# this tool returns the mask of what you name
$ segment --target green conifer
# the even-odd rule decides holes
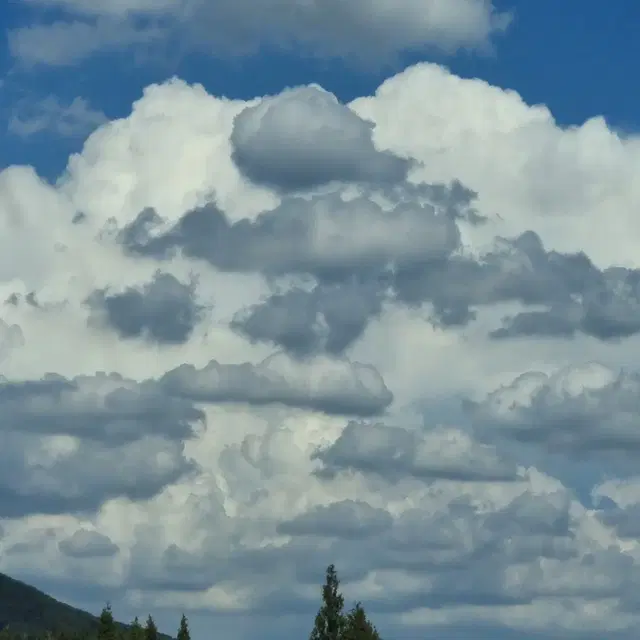
[[[380,637],[374,625],[369,620],[360,602],[358,602],[351,611],[347,614],[345,627],[343,636],[343,640],[380,640]]]
[[[132,622],[129,627],[129,640],[145,640],[145,632],[141,625],[137,616],[136,616]]]
[[[118,633],[116,624],[114,620],[110,604],[108,602],[101,612],[98,622],[97,640],[117,640]]]
[[[339,581],[334,565],[332,564],[326,569],[325,583],[322,588],[322,599],[323,603],[316,616],[314,627],[310,635],[310,640],[342,640],[342,635],[345,625],[345,617],[343,612],[344,604],[344,599],[339,590]]]
[[[177,640],[190,640],[190,633],[188,623],[186,616],[183,613],[182,615],[179,628],[177,635]]]
[[[147,619],[144,631],[144,640],[158,640],[158,630],[156,625],[151,615],[149,615]]]

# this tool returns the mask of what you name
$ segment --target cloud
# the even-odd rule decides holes
[[[183,284],[172,275],[157,271],[151,281],[138,288],[130,287],[119,293],[110,293],[104,290],[95,292],[89,299],[89,304],[96,313],[96,322],[102,312],[106,325],[110,326],[124,338],[136,338],[140,337],[161,343],[179,344],[187,341],[201,316],[202,308],[195,300],[195,284]]]
[[[478,481],[498,482],[516,480],[516,466],[502,460],[491,448],[475,443],[461,430],[440,427],[423,433],[377,424],[350,422],[335,442],[325,449],[315,453],[314,457],[324,464],[319,473],[323,476],[332,476],[342,470],[353,470],[380,475],[391,480],[409,476],[426,480],[444,479],[469,482]]]
[[[58,545],[63,554],[75,558],[84,558],[107,557],[113,556],[118,551],[118,547],[106,536],[96,531],[85,529],[79,529],[69,537],[59,542]]]
[[[637,284],[639,270],[617,267],[599,270],[584,253],[567,254],[545,249],[539,236],[531,230],[514,238],[497,240],[496,247],[476,258],[457,257],[433,268],[400,270],[395,276],[395,288],[399,299],[410,304],[428,301],[433,305],[435,320],[444,326],[463,325],[476,318],[478,308],[508,302],[515,302],[539,309],[522,311],[502,319],[502,326],[492,330],[491,336],[500,339],[528,336],[567,338],[580,333],[602,340],[612,340],[626,338],[637,333],[640,327],[637,321],[638,297]]]
[[[630,507],[624,508],[616,507],[609,509],[605,509],[598,513],[600,520],[606,525],[613,528],[617,536],[623,539],[634,540],[640,538],[640,509],[637,504]]]
[[[75,22],[44,23],[13,30],[9,35],[10,50],[14,56],[27,63],[70,64],[104,50],[121,49],[155,39],[162,30],[186,43],[189,49],[217,55],[234,56],[252,54],[265,47],[288,51],[295,47],[309,55],[324,57],[346,57],[362,64],[377,65],[387,62],[406,50],[440,49],[451,54],[460,48],[486,50],[494,36],[504,31],[511,21],[511,14],[497,11],[487,0],[452,0],[446,4],[433,0],[418,4],[409,0],[388,4],[379,0],[359,0],[347,6],[339,2],[309,3],[287,0],[276,7],[261,7],[243,0],[232,7],[202,0],[166,0],[156,3],[140,0],[103,4],[91,3],[84,0],[27,0],[34,6],[57,7],[78,18]],[[160,26],[143,29],[139,22]]]
[[[591,495],[596,508],[595,513],[599,520],[615,531],[616,535],[625,540],[636,540],[640,535],[640,493],[638,489],[638,476],[632,476],[623,480],[611,478],[595,486],[592,490]]]
[[[218,99],[177,79],[147,88],[129,116],[97,127],[54,185],[40,179],[32,169],[14,167],[0,172],[0,300],[2,359],[0,447],[0,570],[50,585],[53,592],[100,607],[107,593],[116,610],[188,611],[195,635],[232,623],[234,637],[255,638],[257,622],[266,638],[303,634],[319,604],[318,585],[328,562],[337,563],[347,600],[361,599],[386,637],[417,637],[472,628],[475,638],[537,634],[630,638],[636,630],[639,548],[634,522],[640,495],[633,465],[639,339],[633,325],[638,238],[637,138],[617,136],[599,119],[571,129],[559,128],[546,108],[528,106],[514,93],[458,77],[435,65],[417,65],[384,83],[376,93],[346,106],[371,126],[373,150],[409,160],[409,177],[397,183],[319,178],[293,193],[254,184],[234,164],[232,137],[237,115],[261,103]],[[207,314],[179,343],[150,339],[155,311],[170,309],[174,320],[190,282]],[[86,302],[97,290],[106,299],[133,300],[141,339],[126,339]],[[572,329],[565,337],[520,330],[517,341],[490,338],[519,314],[552,313]],[[63,554],[64,544],[80,530],[100,532],[119,552],[87,561]],[[458,407],[463,396],[476,399],[475,413],[466,416]]]
[[[163,30],[157,27],[138,28],[135,24],[106,17],[93,22],[77,20],[65,21],[61,20],[47,24],[34,24],[13,29],[8,31],[8,45],[11,56],[26,68],[44,65],[58,67],[72,66],[84,59],[97,54],[118,52],[134,46],[151,46],[166,35]]]
[[[259,215],[255,221],[230,223],[220,210],[212,206],[188,212],[174,227],[163,233],[154,232],[163,222],[153,211],[146,210],[120,231],[120,241],[128,253],[161,258],[180,248],[186,256],[206,260],[219,269],[231,271],[263,271],[268,274],[308,274],[332,287],[318,287],[311,292],[299,288],[275,295],[236,317],[235,327],[255,340],[269,340],[298,354],[323,349],[336,354],[350,345],[380,311],[381,300],[390,298],[413,307],[430,303],[433,321],[442,327],[464,326],[476,318],[478,309],[511,301],[539,309],[522,311],[507,317],[489,333],[497,339],[531,336],[566,338],[581,333],[603,340],[616,340],[638,334],[637,313],[638,302],[637,269],[614,267],[598,269],[584,252],[566,253],[545,249],[540,236],[531,230],[512,238],[496,238],[492,247],[476,256],[460,250],[460,225],[476,221],[464,211],[470,200],[466,192],[458,193],[455,185],[439,200],[433,197],[434,184],[419,190],[405,186],[383,194],[391,204],[383,208],[373,192],[348,200],[333,193],[305,199],[285,197],[277,208]],[[344,295],[362,302],[348,313],[339,307]],[[214,242],[202,242],[204,237],[216,238]],[[284,337],[284,322],[290,330]]]
[[[379,414],[391,403],[393,396],[374,367],[344,360],[334,360],[322,358],[304,362],[291,361],[283,355],[275,354],[255,367],[247,363],[240,365],[223,365],[213,360],[201,370],[189,365],[183,365],[167,373],[160,381],[160,386],[171,395],[196,402],[215,403],[244,402],[258,406],[280,404],[322,412],[332,415],[354,415],[367,416]]]
[[[0,362],[8,357],[14,349],[24,346],[24,336],[19,326],[15,324],[9,325],[3,321],[0,321]]]
[[[335,96],[315,85],[285,91],[272,98],[261,100],[257,105],[249,107],[236,116],[231,141],[234,149],[232,157],[242,172],[252,181],[283,191],[294,191],[313,188],[335,181],[381,184],[403,181],[407,174],[408,162],[389,153],[376,150],[371,137],[371,124],[364,121],[337,100]]]
[[[87,15],[101,15],[105,14],[118,15],[125,15],[131,13],[150,11],[154,11],[161,13],[177,6],[176,0],[120,0],[116,2],[102,3],[91,2],[93,0],[23,0],[24,4],[36,7],[56,7],[71,12],[75,12]]]
[[[639,433],[635,425],[640,407],[638,400],[640,378],[637,373],[622,371],[617,373],[595,362],[583,365],[573,365],[550,374],[531,372],[520,375],[510,383],[494,391],[473,407],[474,420],[485,429],[527,443],[545,446],[549,449],[569,454],[615,452],[623,453],[635,450],[640,444]]]
[[[349,500],[345,500],[325,506],[317,506],[308,512],[300,515],[293,519],[282,523],[278,527],[279,532],[286,535],[301,536],[336,537],[342,539],[360,539],[378,535],[392,526],[392,517],[384,510],[371,507],[368,503]]]
[[[424,497],[421,503],[406,507],[392,517],[380,510],[358,506],[354,501],[313,507],[279,526],[289,540],[257,548],[237,550],[232,558],[197,552],[172,554],[182,570],[192,567],[191,577],[220,583],[253,567],[253,599],[249,597],[239,608],[267,613],[269,607],[298,614],[311,609],[317,598],[317,576],[327,555],[338,562],[347,585],[347,596],[365,593],[370,609],[382,617],[406,610],[416,611],[425,606],[440,619],[449,610],[460,612],[465,605],[480,607],[490,615],[510,617],[501,607],[529,607],[539,598],[579,598],[595,599],[613,597],[634,581],[629,562],[613,549],[593,550],[586,562],[576,532],[595,523],[586,515],[570,514],[576,508],[567,492],[549,487],[539,493],[526,478],[523,486],[514,485],[511,497],[482,492],[483,506],[461,490],[462,484],[438,485],[438,491]],[[513,627],[523,629],[531,622],[511,620]],[[270,586],[275,581],[284,586],[274,589]],[[395,494],[400,500],[406,485]],[[166,580],[171,579],[166,567]]]
[[[185,458],[182,443],[151,435],[126,444],[108,445],[72,437],[38,436],[13,432],[3,432],[4,445],[0,457],[2,464],[0,475],[0,517],[15,518],[37,514],[93,513],[110,499],[125,498],[136,501],[149,499],[194,471],[194,464]]]
[[[375,368],[343,361],[322,360],[296,364],[281,356],[273,356],[260,365],[221,365],[214,361],[201,370],[184,364],[166,373],[161,379],[136,382],[115,374],[77,377],[71,380],[53,374],[36,381],[4,382],[0,385],[0,405],[3,415],[3,472],[0,476],[0,491],[4,497],[0,515],[16,516],[31,513],[54,513],[96,509],[108,498],[126,496],[133,500],[147,500],[197,467],[185,456],[184,443],[196,436],[195,427],[205,421],[205,413],[194,404],[246,403],[257,407],[277,404],[335,414],[374,415],[383,411],[393,398]],[[111,473],[117,465],[119,473]]]
[[[439,211],[430,202],[408,202],[396,193],[389,194],[393,202],[389,211],[366,194],[349,200],[342,193],[331,193],[310,198],[286,197],[276,208],[259,214],[255,221],[245,219],[231,224],[224,213],[212,205],[190,211],[165,233],[157,233],[162,220],[154,211],[144,210],[120,232],[119,239],[126,251],[134,255],[162,258],[179,248],[188,257],[205,260],[220,270],[235,272],[263,271],[268,274],[311,274],[324,281],[341,281],[355,274],[375,276],[390,263],[397,262],[407,265],[428,263],[446,259],[459,246],[460,236],[455,220]]]
[[[507,317],[489,333],[497,339],[531,336],[566,338],[581,333],[603,340],[618,340],[638,333],[638,270],[620,267],[598,268],[583,252],[568,254],[546,249],[537,233],[529,230],[514,238],[496,238],[492,247],[475,256],[460,249],[460,225],[476,222],[463,211],[469,201],[465,193],[456,201],[455,184],[441,202],[432,198],[433,184],[422,190],[402,187],[385,194],[393,208],[381,207],[374,192],[349,200],[335,194],[315,196],[310,199],[285,198],[277,208],[259,215],[255,221],[229,224],[223,212],[212,206],[187,213],[174,227],[163,233],[153,232],[163,222],[153,211],[145,210],[119,233],[124,249],[134,255],[166,257],[179,248],[186,256],[206,260],[219,269],[231,271],[262,271],[267,274],[309,274],[328,286],[319,286],[311,291],[299,288],[276,294],[238,315],[233,325],[254,340],[271,341],[297,354],[323,350],[337,354],[349,346],[380,311],[383,299],[392,299],[410,306],[431,305],[433,322],[443,327],[464,326],[476,318],[479,309],[503,303],[515,303],[539,309],[522,311]],[[348,313],[340,301],[353,300]],[[426,198],[409,202],[408,195]],[[216,238],[214,242],[202,242],[204,237]]]
[[[152,382],[140,384],[117,375],[97,374],[93,376],[79,376],[70,380],[53,374],[38,380],[17,382],[5,380],[0,384],[0,403],[3,415],[0,490],[2,501],[0,516],[15,517],[35,513],[54,514],[79,511],[90,512],[98,509],[107,500],[118,496],[140,501],[150,498],[195,469],[194,464],[184,455],[184,441],[194,436],[194,426],[204,420],[204,414],[190,402],[165,396]]]
[[[8,127],[9,132],[21,137],[26,138],[46,132],[65,137],[71,137],[84,136],[92,130],[107,121],[105,114],[92,108],[86,99],[79,97],[74,98],[69,104],[62,104],[57,96],[50,95],[42,100],[36,102],[26,101],[18,101],[9,120]]]
[[[310,291],[297,287],[280,294],[276,293],[260,303],[237,313],[230,325],[252,340],[272,342],[287,351],[299,356],[317,353],[341,354],[361,336],[370,320],[382,311],[383,292],[376,282],[360,283],[354,281],[343,284],[318,285]]]
[[[174,439],[188,438],[193,433],[192,424],[203,419],[203,414],[187,400],[165,395],[156,382],[139,383],[116,374],[99,373],[93,376],[79,376],[71,380],[52,374],[40,380],[20,381],[3,380],[0,384],[0,404],[4,418],[2,427],[8,431],[38,434],[61,434],[99,442],[124,444],[133,442],[146,435],[155,434]]]

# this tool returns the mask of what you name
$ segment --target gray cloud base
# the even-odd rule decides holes
[[[60,541],[58,546],[62,553],[73,558],[95,558],[110,557],[114,555],[118,552],[118,546],[113,543],[108,536],[95,531],[84,529],[79,529],[70,536]]]
[[[539,372],[530,372],[520,375],[510,383],[496,390],[481,401],[467,405],[477,429],[489,437],[503,437],[571,455],[637,452],[640,447],[640,431],[637,426],[640,415],[640,374],[623,371],[616,373],[597,363],[565,368],[550,375]]]
[[[317,473],[321,476],[330,477],[341,471],[352,470],[379,475],[389,480],[395,480],[411,477],[431,481],[439,479],[463,482],[483,481],[488,482],[513,481],[517,479],[516,467],[499,457],[492,448],[474,442],[465,434],[458,429],[437,428],[430,431],[419,432],[378,424],[369,424],[351,421],[333,444],[316,452],[313,457],[322,462],[323,466]]]
[[[184,442],[194,436],[196,424],[206,424],[201,404],[239,403],[255,406],[278,405],[338,415],[372,416],[382,413],[394,398],[375,368],[343,360],[291,363],[283,356],[274,356],[260,364],[222,365],[214,360],[201,370],[186,364],[170,371],[158,380],[133,381],[114,374],[77,377],[69,380],[52,374],[38,381],[0,381],[0,411],[3,417],[0,433],[4,443],[0,453],[0,517],[17,517],[31,513],[58,513],[96,510],[106,499],[122,496],[135,500],[149,499],[196,469],[196,465],[184,455]],[[55,454],[59,435],[67,438],[60,453]],[[324,368],[326,375],[316,380],[317,367]]]
[[[402,182],[406,177],[410,162],[386,152],[376,150],[372,138],[372,124],[364,121],[347,107],[339,103],[335,96],[317,86],[313,85],[284,91],[274,97],[261,100],[257,105],[248,107],[236,117],[231,137],[232,157],[241,172],[252,181],[285,192],[311,189],[334,181],[379,184]]]
[[[270,277],[288,275],[315,278],[316,288],[292,287],[237,313],[231,326],[252,340],[271,342],[297,356],[313,353],[342,353],[356,341],[388,300],[415,308],[426,304],[431,308],[431,321],[443,328],[462,327],[473,321],[480,309],[507,302],[539,307],[507,317],[490,335],[495,339],[526,337],[565,338],[581,333],[605,341],[627,338],[639,332],[640,270],[615,267],[599,270],[584,253],[566,254],[545,249],[538,235],[530,230],[513,239],[498,238],[493,249],[478,258],[466,255],[460,243],[460,224],[479,224],[468,204],[475,194],[456,184],[447,190],[433,185],[422,189],[403,186],[380,192],[391,204],[384,207],[377,203],[373,191],[348,200],[335,193],[302,198],[286,196],[277,208],[260,214],[255,221],[243,220],[232,223],[213,205],[187,212],[171,230],[158,235],[154,230],[163,221],[149,209],[119,232],[118,240],[129,254],[164,259],[180,250],[185,256],[206,261],[221,271],[260,272]]]
[[[141,338],[162,344],[182,344],[188,340],[201,317],[203,308],[196,302],[194,284],[183,284],[172,275],[157,271],[151,281],[139,287],[130,287],[121,292],[97,291],[89,298],[88,303],[92,309],[94,322],[104,322],[107,326],[113,328],[122,338]]]

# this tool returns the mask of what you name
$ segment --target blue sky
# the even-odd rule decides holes
[[[70,68],[18,71],[4,41],[0,67],[4,76],[14,70],[5,89],[4,103],[5,109],[26,91],[39,95],[53,93],[71,101],[79,92],[111,118],[122,117],[148,84],[162,81],[174,74],[188,81],[201,83],[213,94],[245,99],[277,92],[288,86],[316,82],[346,101],[372,92],[384,78],[406,66],[425,59],[448,65],[457,76],[481,78],[494,85],[515,90],[530,104],[543,103],[550,107],[559,125],[581,124],[595,114],[604,115],[611,126],[626,131],[635,131],[638,125],[638,96],[630,80],[630,61],[636,59],[640,50],[635,28],[640,18],[640,7],[632,2],[613,3],[605,9],[600,2],[565,3],[560,7],[551,0],[533,3],[513,0],[499,0],[493,5],[500,10],[514,11],[515,19],[509,30],[494,41],[494,55],[475,55],[465,51],[451,56],[434,50],[428,55],[403,53],[399,62],[383,69],[371,69],[364,73],[340,60],[328,61],[271,52],[230,61],[199,54],[174,55],[166,52],[147,63],[131,64],[130,56],[97,56]],[[45,175],[53,177],[64,167],[69,151],[78,150],[81,140],[21,141],[10,136],[3,140],[2,165],[34,161]],[[0,7],[0,23],[11,29],[29,24],[37,13],[34,8],[12,0]],[[52,21],[63,17],[65,13],[53,7],[46,16]]]
[[[3,41],[0,60],[0,359],[0,569],[94,612],[109,599],[119,619],[152,613],[168,632],[186,610],[198,640],[216,628],[223,637],[281,639],[308,634],[326,564],[336,562],[348,603],[360,598],[386,638],[632,638],[640,622],[640,474],[640,398],[639,120],[633,74],[640,9],[636,3],[481,0],[343,0],[221,3],[211,0],[14,0],[0,7]]]

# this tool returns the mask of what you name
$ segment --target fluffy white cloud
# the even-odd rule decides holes
[[[225,3],[208,0],[113,0],[22,0],[26,5],[63,8],[70,19],[50,24],[38,24],[15,29],[9,33],[9,48],[15,57],[27,64],[68,65],[103,50],[121,50],[134,45],[148,45],[177,31],[190,48],[220,55],[239,55],[256,52],[262,45],[284,49],[297,45],[313,55],[351,58],[368,65],[384,62],[405,50],[422,50],[431,46],[451,53],[460,48],[488,49],[493,36],[505,30],[511,21],[511,15],[496,11],[491,0],[358,0],[346,3],[337,0],[305,2],[298,0],[286,0],[274,3],[257,3],[247,0]],[[146,27],[139,27],[139,17],[146,18]]]
[[[385,81],[373,97],[358,98],[351,105],[358,115],[376,123],[373,141],[382,148],[423,161],[422,167],[414,169],[414,179],[432,182],[458,180],[478,194],[477,206],[493,218],[500,214],[500,222],[487,228],[487,239],[498,233],[509,236],[531,229],[539,233],[550,248],[565,251],[583,251],[600,266],[615,264],[638,266],[632,247],[640,231],[640,225],[634,212],[640,197],[640,189],[633,177],[640,161],[640,140],[635,136],[625,136],[609,129],[603,117],[595,116],[580,126],[564,129],[556,125],[552,113],[543,105],[528,106],[517,93],[494,87],[481,79],[462,80],[438,65],[419,64]],[[619,222],[614,225],[601,223],[613,213]],[[599,231],[593,234],[594,224]]]
[[[220,99],[176,79],[147,89],[127,118],[98,126],[53,187],[24,166],[0,172],[0,354],[2,358],[0,447],[0,570],[31,578],[79,601],[78,583],[96,608],[106,598],[127,611],[189,609],[195,630],[236,618],[239,637],[255,637],[254,619],[274,634],[308,631],[325,565],[336,562],[348,598],[361,598],[383,631],[414,637],[433,627],[488,626],[492,637],[501,630],[625,634],[637,624],[639,484],[623,463],[637,449],[638,273],[638,139],[616,135],[599,119],[563,131],[544,107],[529,107],[513,93],[453,76],[435,65],[419,65],[387,81],[376,94],[345,107],[314,86],[247,103]],[[283,154],[282,139],[299,144],[265,180],[269,152]],[[564,458],[560,469],[521,443],[542,443]],[[356,167],[353,145],[317,145],[341,134],[361,144]],[[409,180],[385,174],[387,164],[410,167]],[[593,454],[587,471],[573,466],[575,451]],[[463,398],[476,402],[472,415],[460,410]]]

